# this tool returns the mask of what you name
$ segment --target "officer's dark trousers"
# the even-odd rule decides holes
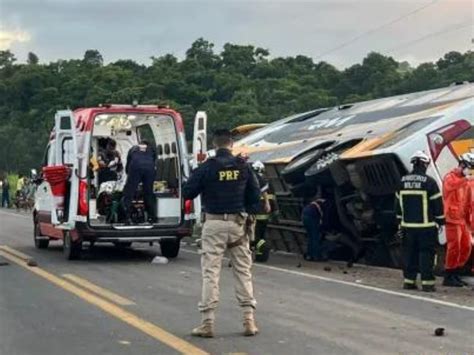
[[[322,256],[320,224],[319,220],[313,216],[309,216],[303,215],[303,223],[308,235],[307,256],[314,258],[319,258]]]
[[[131,168],[127,178],[123,193],[123,206],[128,219],[130,216],[130,211],[131,203],[136,192],[140,181],[143,185],[143,189],[145,208],[149,218],[156,218],[155,199],[153,191],[153,186],[155,174],[155,170],[148,168],[139,168]]]
[[[435,276],[433,272],[435,252],[435,248],[437,243],[437,229],[433,227],[434,228],[406,228],[403,240],[403,249],[405,265],[404,270],[404,275],[405,283],[409,283],[414,284],[416,280],[418,271],[421,275],[422,285],[434,285]]]

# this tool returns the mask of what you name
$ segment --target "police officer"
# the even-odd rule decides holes
[[[403,250],[405,259],[404,274],[404,289],[417,289],[416,278],[419,270],[421,276],[422,290],[426,292],[435,292],[435,277],[433,273],[435,250],[438,240],[438,231],[445,223],[442,195],[435,180],[426,174],[427,169],[431,161],[429,157],[422,151],[418,151],[413,154],[410,161],[413,166],[413,171],[409,174],[402,177],[399,191],[396,195],[396,210],[401,229],[404,233],[403,240]]]
[[[126,166],[127,180],[124,188],[122,202],[125,214],[126,223],[131,223],[130,209],[133,198],[137,190],[138,186],[141,182],[143,186],[144,201],[149,223],[155,223],[157,219],[156,215],[155,200],[153,191],[153,187],[155,175],[155,171],[156,151],[147,140],[142,140],[139,145],[132,147],[129,151],[127,157]]]
[[[216,149],[215,157],[210,158],[194,171],[190,178],[183,188],[183,195],[185,199],[193,199],[201,194],[203,202],[204,216],[205,220],[202,231],[202,254],[201,258],[202,272],[202,296],[199,307],[202,317],[202,324],[192,331],[192,335],[203,337],[213,337],[215,311],[219,301],[219,280],[222,261],[225,251],[228,250],[232,262],[236,296],[243,312],[244,335],[249,336],[257,335],[258,330],[255,323],[254,314],[256,303],[253,293],[251,269],[252,259],[245,227],[247,218],[246,205],[258,203],[260,194],[257,180],[249,165],[242,158],[233,156],[231,150],[233,143],[231,132],[227,130],[217,130],[213,138],[213,143]]]

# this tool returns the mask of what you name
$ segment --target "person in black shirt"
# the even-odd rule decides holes
[[[118,179],[118,175],[123,169],[120,153],[116,150],[116,141],[112,139],[108,139],[106,149],[101,149],[99,152],[97,162],[99,167],[98,174],[98,179],[99,187],[104,182],[111,181],[115,181]]]
[[[153,146],[146,140],[142,140],[139,145],[132,147],[129,151],[127,156],[126,167],[127,179],[123,193],[122,204],[125,213],[126,223],[130,224],[130,208],[134,196],[140,183],[143,185],[143,192],[145,207],[147,214],[148,220],[151,224],[157,222],[156,209],[156,200],[154,194],[153,187],[155,175],[155,170],[156,152]]]

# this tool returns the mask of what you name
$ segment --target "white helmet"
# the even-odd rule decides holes
[[[468,153],[465,153],[459,156],[459,163],[463,163],[465,165],[469,168],[474,168],[474,153]]]
[[[256,161],[252,164],[252,168],[257,172],[262,173],[265,169],[265,168],[264,164],[260,161]]]
[[[415,162],[419,161],[426,164],[430,164],[431,160],[429,156],[423,151],[419,150],[420,151],[417,151],[412,155],[410,159],[410,163],[414,164]]]

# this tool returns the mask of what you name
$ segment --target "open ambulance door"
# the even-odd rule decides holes
[[[194,122],[193,140],[192,151],[192,169],[197,168],[207,157],[207,116],[206,112],[202,111],[197,111]],[[194,201],[194,211],[196,218],[196,223],[199,224],[201,223],[201,215],[202,211],[201,198],[199,195]]]
[[[54,147],[56,166],[62,166],[67,167],[70,172],[65,185],[63,188],[52,188],[54,201],[51,213],[52,220],[52,224],[61,229],[70,230],[75,228],[78,207],[79,191],[79,156],[74,116],[72,111],[68,110],[56,111],[55,118],[55,140]]]

